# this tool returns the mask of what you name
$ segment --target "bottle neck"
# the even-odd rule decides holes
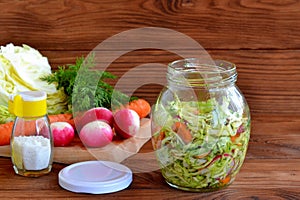
[[[203,62],[196,58],[190,58],[188,59],[175,61],[169,64],[168,68],[167,77],[168,83],[170,86],[185,87],[198,87],[209,88],[224,87],[230,85],[235,84],[237,77],[236,66],[232,63],[226,61],[218,60],[214,60],[214,64],[207,64]]]

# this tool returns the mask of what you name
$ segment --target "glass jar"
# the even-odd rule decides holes
[[[25,92],[21,92],[11,97],[9,104],[9,111],[16,115],[11,138],[11,157],[15,173],[23,176],[36,177],[49,173],[52,167],[53,151],[53,142],[52,133],[50,127],[50,123],[47,114],[46,97],[46,93],[37,91],[29,91]]]
[[[167,78],[168,84],[161,92],[152,110],[151,118],[152,122],[152,142],[161,170],[162,175],[170,186],[187,191],[197,191],[201,192],[212,191],[225,187],[232,183],[240,169],[245,157],[250,135],[250,113],[249,108],[243,95],[235,84],[237,77],[236,66],[232,63],[220,60],[215,60],[213,64],[208,64],[196,58],[190,58],[173,62],[168,65]]]

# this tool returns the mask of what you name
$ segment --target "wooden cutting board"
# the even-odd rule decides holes
[[[142,146],[151,138],[151,134],[150,119],[145,118],[141,120],[141,125],[139,133],[133,137],[128,139],[122,140],[115,140],[108,145],[102,148],[87,148],[83,145],[78,136],[76,136],[74,140],[70,146],[64,147],[54,147],[54,162],[66,164],[71,164],[77,162],[85,161],[90,160],[106,160],[110,161],[121,162],[127,158],[138,153]],[[0,146],[0,156],[5,157],[10,157],[11,153],[10,152],[10,148],[9,144],[4,146]]]

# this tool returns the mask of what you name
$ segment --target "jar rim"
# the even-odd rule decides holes
[[[202,60],[199,58],[187,58],[185,59],[177,60],[169,63],[168,67],[167,78],[169,82],[180,84],[185,84],[189,86],[215,86],[224,85],[235,82],[237,78],[236,65],[228,61],[222,60],[212,60],[208,61],[206,60]]]

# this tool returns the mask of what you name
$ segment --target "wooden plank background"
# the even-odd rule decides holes
[[[300,84],[300,0],[294,0],[0,0],[0,46],[12,43],[16,45],[27,44],[37,49],[48,58],[54,71],[58,66],[75,62],[76,57],[85,56],[104,40],[119,33],[136,28],[149,27],[157,27],[166,28],[183,33],[197,41],[216,59],[223,59],[235,63],[239,74],[237,83],[249,103],[252,115],[252,131],[246,161],[234,184],[227,189],[213,193],[200,194],[196,193],[177,192],[165,184],[160,172],[136,173],[133,184],[123,192],[111,194],[103,197],[109,199],[154,199],[197,199],[201,198],[226,199],[299,199],[299,174]],[[4,198],[67,198],[100,198],[96,196],[72,193],[61,189],[57,183],[57,174],[65,165],[54,163],[53,173],[43,179],[32,179],[29,185],[27,179],[14,175],[10,160],[2,158],[0,167],[2,186],[1,193]],[[142,49],[127,53],[114,61],[107,69],[120,77],[132,69],[146,63],[159,63],[166,64],[178,58],[178,56],[164,50],[152,49]],[[146,98],[153,104],[163,86],[158,84],[146,84],[136,89],[135,95]],[[131,88],[136,81],[147,80],[147,75],[151,73],[162,80],[165,75],[157,68],[149,66],[132,77],[132,82],[126,82],[125,87]],[[145,150],[152,150],[150,142],[145,146]],[[187,47],[182,43],[182,49]],[[192,52],[194,48],[186,50]],[[173,38],[175,43],[180,42]]]
[[[86,55],[101,42],[110,37],[121,32],[135,28],[148,27],[157,27],[168,28],[183,33],[199,42],[214,58],[227,60],[236,64],[239,75],[238,80],[238,85],[244,94],[250,106],[252,114],[269,113],[280,115],[300,115],[300,1],[286,0],[197,0],[100,0],[9,0],[0,1],[0,46],[11,42],[16,45],[27,44],[41,51],[43,55],[47,56],[53,69],[58,66],[74,62],[76,57]],[[119,58],[107,69],[120,77],[130,69],[141,64],[150,62],[167,63],[177,59],[176,55],[165,51],[153,50],[148,49],[131,52]],[[148,84],[137,89],[135,95],[143,97],[153,103],[162,87],[154,84]],[[138,75],[141,79],[145,78],[142,73]]]

